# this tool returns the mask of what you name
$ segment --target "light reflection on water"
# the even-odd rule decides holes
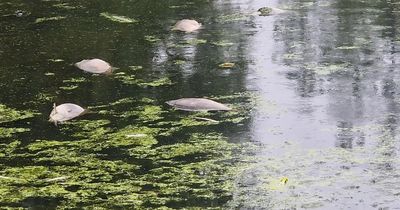
[[[258,107],[253,117],[252,132],[254,140],[262,143],[266,147],[259,152],[260,159],[254,168],[248,170],[238,182],[239,188],[236,199],[244,208],[260,207],[277,209],[298,208],[338,209],[345,208],[359,209],[382,208],[398,208],[400,202],[398,198],[400,190],[396,184],[400,177],[400,163],[398,155],[400,148],[398,133],[399,99],[398,47],[398,4],[392,1],[379,2],[339,1],[332,0],[313,2],[289,1],[275,1],[275,6],[291,10],[287,14],[271,17],[259,17],[254,20],[258,32],[252,37],[248,52],[254,62],[249,68],[248,87],[259,93]],[[289,183],[277,190],[269,185],[282,177],[288,177]]]

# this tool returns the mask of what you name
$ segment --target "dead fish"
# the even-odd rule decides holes
[[[89,73],[104,74],[111,74],[113,69],[109,63],[100,59],[94,58],[96,59],[85,60],[75,63],[75,66],[84,71],[91,72]]]
[[[59,123],[70,120],[77,117],[82,115],[87,112],[86,111],[86,110],[78,105],[71,103],[66,103],[56,106],[55,102],[53,105],[53,109],[50,114],[49,119],[50,117],[49,121],[54,123],[56,126],[58,122]]]
[[[197,30],[201,28],[202,25],[195,20],[185,19],[184,19],[177,22],[172,29],[173,30],[177,30],[182,31],[188,33],[190,33]]]
[[[232,109],[223,104],[214,101],[209,99],[201,98],[182,98],[180,99],[167,101],[166,103],[171,106],[175,107],[177,109],[188,111],[228,111]]]

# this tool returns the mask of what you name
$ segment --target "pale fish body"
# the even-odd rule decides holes
[[[225,105],[209,99],[201,98],[182,98],[180,99],[168,101],[166,103],[171,106],[175,107],[177,109],[188,111],[228,111],[232,109]]]
[[[78,105],[70,103],[66,103],[56,106],[54,103],[53,108],[53,109],[50,114],[49,119],[50,122],[54,122],[55,124],[66,121],[70,120],[79,116],[85,113],[85,109],[81,107]]]
[[[84,71],[92,73],[101,74],[110,74],[112,70],[112,68],[110,64],[103,60],[95,58],[96,59],[85,60],[75,63],[75,66]]]
[[[179,21],[174,25],[173,30],[177,30],[182,31],[188,33],[190,33],[197,30],[201,28],[202,25],[195,20],[185,19]]]

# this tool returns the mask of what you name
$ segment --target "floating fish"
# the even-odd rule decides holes
[[[180,99],[167,101],[166,103],[171,106],[175,107],[177,109],[188,111],[228,111],[232,109],[223,104],[216,102],[212,100],[201,98],[182,98]]]
[[[100,59],[94,58],[96,59],[85,60],[75,63],[75,66],[84,71],[91,72],[89,73],[104,74],[111,74],[113,69],[110,64]]]
[[[70,103],[66,103],[56,106],[55,102],[53,105],[53,109],[50,114],[49,119],[50,117],[49,121],[54,123],[56,126],[58,122],[59,123],[70,120],[86,113],[86,110],[78,105]]]
[[[188,33],[190,33],[197,30],[201,28],[202,25],[195,20],[184,19],[179,21],[174,25],[174,26],[172,30],[177,30],[182,31]]]

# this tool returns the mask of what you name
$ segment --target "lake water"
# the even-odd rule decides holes
[[[266,2],[258,0],[200,1],[113,0],[109,1],[3,0],[0,5],[0,112],[0,206],[13,208],[50,209],[58,208],[142,208],[304,209],[398,209],[400,205],[400,169],[398,126],[400,102],[398,49],[400,44],[399,27],[400,4],[395,1],[326,0],[320,1],[275,0]],[[183,97],[203,97],[219,101],[233,108],[232,112],[195,113],[175,110],[164,102]],[[47,121],[54,104],[76,103],[90,110],[86,115],[57,126]],[[116,68],[112,75],[92,75],[76,68],[73,63],[90,58],[102,58]],[[184,33],[170,30],[177,20],[193,17],[204,25],[195,33]],[[260,17],[257,10],[265,5],[282,9],[284,13]],[[112,17],[126,17],[131,23],[121,23]],[[235,64],[231,69],[218,66],[227,62]]]

